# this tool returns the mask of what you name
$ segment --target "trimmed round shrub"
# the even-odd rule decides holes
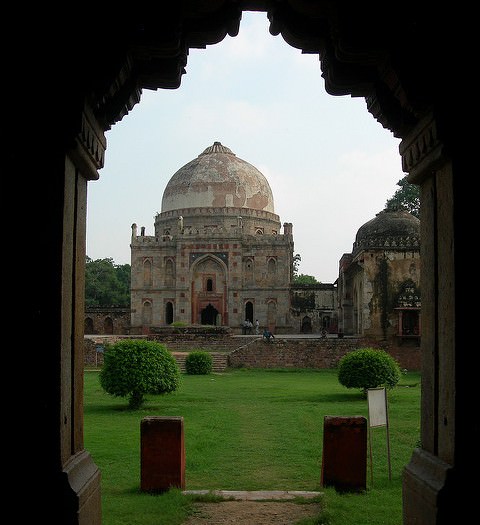
[[[383,350],[371,348],[363,348],[351,352],[342,357],[339,362],[338,369],[338,379],[341,384],[348,388],[361,388],[365,393],[367,389],[372,388],[385,387],[390,389],[396,386],[401,377],[401,371],[399,366],[393,357]]]
[[[186,373],[192,375],[207,375],[212,372],[213,364],[212,357],[210,353],[206,351],[197,350],[199,351],[192,351],[187,355],[185,363]]]
[[[128,398],[130,408],[138,408],[145,403],[145,394],[159,395],[172,392],[176,390],[180,384],[181,374],[177,362],[171,353],[165,346],[153,341],[126,339],[105,347],[104,355],[104,363],[100,372],[100,384],[104,391],[114,396]]]

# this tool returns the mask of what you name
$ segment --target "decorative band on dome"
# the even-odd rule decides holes
[[[229,154],[235,156],[237,156],[227,147],[222,145],[219,141],[215,141],[213,145],[206,148],[199,156],[214,153],[218,153]]]

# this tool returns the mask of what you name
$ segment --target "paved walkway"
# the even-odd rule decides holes
[[[314,498],[323,494],[321,492],[305,491],[240,491],[218,490],[187,490],[182,493],[188,495],[212,495],[224,497],[226,499],[233,499],[239,501],[287,500],[291,500],[297,498],[306,498],[304,499]]]

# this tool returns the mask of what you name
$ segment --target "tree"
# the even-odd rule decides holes
[[[347,388],[361,388],[365,394],[367,389],[381,387],[393,388],[399,381],[401,377],[401,372],[398,363],[388,353],[383,350],[371,348],[363,348],[352,351],[341,358],[338,365],[338,379],[340,383]]]
[[[300,254],[295,254],[293,258],[293,274],[294,282],[298,274],[299,269],[299,265],[301,261],[301,257]]]
[[[111,345],[106,345],[104,352],[104,362],[100,374],[100,384],[104,391],[116,397],[128,397],[129,407],[133,409],[139,409],[144,403],[146,394],[158,395],[172,392],[176,390],[180,384],[180,370],[174,357],[164,346],[154,341],[128,339],[117,342]]]
[[[319,284],[321,283],[315,278],[316,277],[298,273],[299,269],[299,265],[301,261],[301,257],[300,254],[295,254],[293,258],[293,284]]]
[[[320,284],[320,282],[313,276],[302,274],[298,274],[294,279],[294,284]]]
[[[131,268],[129,264],[122,265],[118,265],[110,258],[93,260],[87,256],[86,259],[85,282],[85,301],[87,307],[101,306],[106,307],[114,305],[123,306],[130,306],[130,288]]]
[[[418,185],[409,183],[407,179],[408,175],[405,176],[396,183],[400,187],[391,198],[387,200],[385,207],[388,210],[400,208],[403,208],[416,217],[419,218],[420,214],[420,189]]]

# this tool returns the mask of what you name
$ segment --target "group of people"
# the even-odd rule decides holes
[[[242,328],[242,332],[244,335],[247,334],[252,334],[253,324],[250,320],[246,319],[243,323]]]
[[[242,327],[242,331],[244,335],[248,334],[252,334],[253,327],[255,327],[255,334],[260,336],[260,328],[259,321],[257,318],[254,325],[248,318],[243,323]],[[263,332],[263,339],[269,341],[275,338],[273,333],[269,330],[266,327]]]
[[[253,327],[255,326],[255,334],[258,335],[259,333],[259,322],[256,318],[255,325],[248,319],[247,319],[243,322],[242,329],[243,334],[252,334]]]

